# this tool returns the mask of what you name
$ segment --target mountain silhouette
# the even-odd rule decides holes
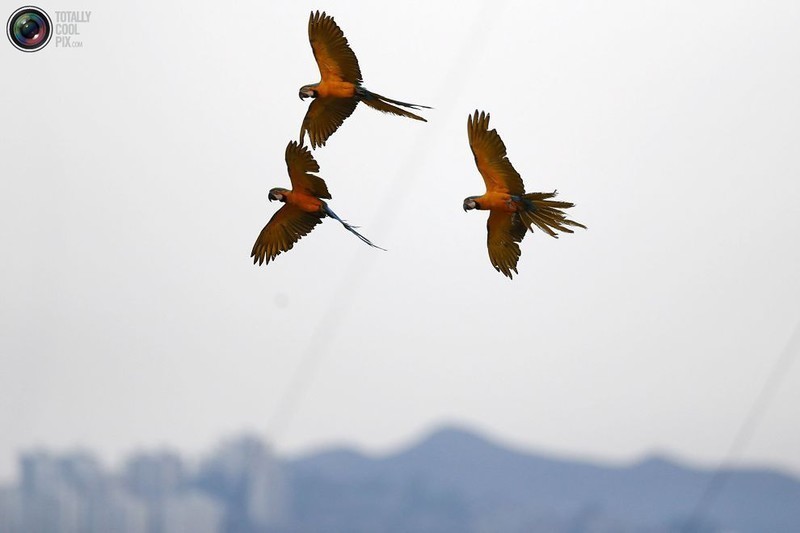
[[[332,532],[336,531],[493,532],[687,532],[800,533],[800,479],[766,469],[734,469],[723,472],[724,486],[708,507],[692,519],[696,507],[714,472],[686,467],[659,455],[625,466],[601,465],[512,450],[462,428],[448,427],[436,431],[408,449],[386,456],[368,456],[349,449],[330,450],[289,461],[284,465],[292,492],[294,522],[298,531]]]
[[[0,532],[151,533],[740,533],[800,533],[800,479],[767,469],[739,468],[719,472],[693,468],[660,454],[629,464],[602,464],[510,448],[462,428],[446,427],[395,453],[371,456],[346,448],[329,449],[294,459],[278,457],[259,435],[246,435],[224,440],[199,462],[184,460],[179,453],[169,450],[137,451],[116,471],[107,470],[89,451],[60,454],[35,449],[20,454],[18,483],[0,487]],[[704,497],[712,486],[714,498]]]

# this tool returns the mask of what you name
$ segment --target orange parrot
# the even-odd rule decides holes
[[[363,80],[357,59],[342,31],[331,17],[318,11],[311,13],[308,26],[309,38],[314,56],[320,70],[321,80],[318,84],[304,85],[299,91],[300,100],[310,97],[313,99],[303,120],[300,135],[300,145],[304,143],[305,132],[309,132],[312,148],[324,145],[327,140],[353,112],[359,101],[382,112],[403,116],[426,122],[424,118],[398,107],[401,106],[416,110],[420,108],[430,109],[430,107],[393,100],[371,92],[361,85]]]
[[[383,249],[375,245],[332,211],[323,199],[332,199],[323,179],[310,172],[319,172],[319,166],[307,148],[292,141],[287,145],[285,156],[292,189],[274,188],[269,191],[268,197],[270,201],[276,200],[285,203],[273,216],[262,230],[253,247],[251,254],[255,263],[261,264],[268,263],[282,252],[290,250],[297,241],[308,233],[327,216],[335,219],[361,240],[372,247]]]
[[[505,145],[495,129],[488,130],[490,114],[476,111],[473,116],[468,117],[468,137],[477,167],[486,184],[486,194],[468,197],[463,202],[464,210],[478,209],[490,211],[487,225],[488,235],[487,242],[490,261],[496,270],[513,279],[512,272],[517,273],[517,263],[521,254],[519,245],[528,230],[533,231],[534,225],[551,236],[557,238],[556,230],[568,233],[574,232],[566,226],[587,228],[579,223],[568,219],[562,209],[574,207],[573,203],[550,200],[558,193],[525,193],[523,181],[508,159]]]

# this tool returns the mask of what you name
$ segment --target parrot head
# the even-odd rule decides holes
[[[317,92],[314,85],[306,85],[301,87],[299,91],[299,96],[302,101],[306,98],[317,98]]]
[[[272,188],[268,194],[268,198],[270,202],[274,200],[281,201],[285,201],[285,194],[287,190],[283,188]]]
[[[473,209],[477,209],[481,206],[474,200],[478,197],[474,196],[472,196],[464,199],[463,203],[463,207],[464,211],[472,210]]]

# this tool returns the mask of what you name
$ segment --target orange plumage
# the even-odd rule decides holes
[[[304,143],[305,134],[308,132],[312,148],[326,144],[327,140],[353,112],[360,101],[377,110],[422,121],[427,120],[398,106],[414,109],[429,107],[393,100],[371,92],[362,86],[363,79],[357,59],[342,31],[331,16],[317,12],[311,12],[308,25],[309,38],[314,56],[319,68],[321,79],[319,83],[307,85],[300,88],[299,93],[301,99],[308,97],[313,99],[303,120],[300,135],[300,145]]]
[[[476,165],[484,180],[486,187],[486,194],[466,198],[463,203],[464,210],[477,209],[491,211],[487,223],[487,244],[490,261],[496,270],[512,279],[512,272],[517,273],[517,264],[521,253],[519,245],[528,230],[532,231],[534,225],[553,237],[558,237],[556,231],[574,233],[568,226],[586,228],[582,224],[568,219],[562,209],[573,207],[573,203],[551,200],[557,193],[525,193],[523,181],[508,159],[505,145],[495,129],[488,130],[490,115],[476,110],[473,116],[468,117],[468,137]]]
[[[271,189],[268,196],[270,201],[277,200],[285,203],[273,216],[262,230],[255,242],[251,253],[254,263],[263,264],[268,263],[281,253],[290,250],[299,239],[306,235],[327,216],[336,219],[347,229],[368,245],[379,248],[334,213],[323,199],[332,199],[323,179],[311,173],[320,171],[319,166],[307,148],[292,140],[286,147],[285,158],[292,189],[276,188]]]

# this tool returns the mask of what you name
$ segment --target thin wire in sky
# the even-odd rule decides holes
[[[307,344],[283,394],[279,398],[267,427],[267,436],[273,446],[282,438],[294,417],[299,404],[310,385],[333,337],[347,314],[368,272],[374,264],[374,254],[368,254],[364,260],[364,251],[358,251],[338,286],[326,310],[309,337]],[[467,33],[467,39],[448,73],[447,78],[438,91],[439,97],[433,106],[438,102],[455,101],[457,94],[466,84],[460,83],[458,77],[467,70],[471,57],[477,55],[490,35],[495,22],[506,9],[508,2],[487,3],[476,14]],[[413,188],[410,183],[419,179],[417,169],[425,162],[433,144],[424,136],[420,136],[413,150],[414,157],[405,158],[405,164],[399,167],[393,179],[397,185],[389,188],[381,203],[382,208],[376,211],[380,214],[372,229],[380,228],[386,233],[397,221],[398,205],[406,201]]]
[[[732,475],[731,466],[737,460],[752,438],[760,422],[770,405],[800,351],[800,321],[793,332],[786,345],[773,364],[769,374],[738,431],[735,435],[726,455],[718,467],[714,471],[687,522],[686,527],[691,528],[698,526],[710,510]]]

